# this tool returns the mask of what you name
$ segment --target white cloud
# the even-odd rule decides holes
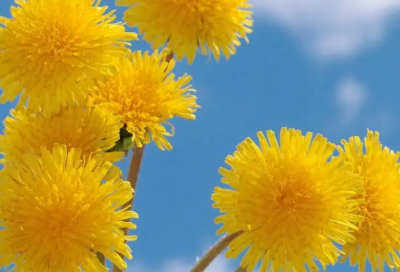
[[[339,108],[341,116],[341,123],[344,125],[349,125],[357,118],[367,99],[367,92],[363,86],[357,81],[351,78],[347,78],[342,81],[338,86],[335,93],[336,103]]]
[[[127,272],[188,272],[192,268],[195,263],[195,259],[192,262],[177,258],[178,259],[173,259],[169,260],[158,266],[151,266],[139,264],[133,261],[128,264],[129,268],[128,268]],[[206,272],[232,272],[236,269],[230,261],[223,256],[220,256],[215,259],[205,271]]]
[[[336,57],[344,57],[358,52],[363,49],[368,45],[381,41],[387,31],[390,20],[400,13],[400,0],[292,0],[249,0],[253,3],[256,13],[260,16],[284,26],[293,31],[301,38],[312,52],[319,56],[327,58]]]

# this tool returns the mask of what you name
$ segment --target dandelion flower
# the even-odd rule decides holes
[[[75,148],[80,148],[83,156],[88,157],[95,154],[101,154],[104,159],[111,162],[119,161],[123,157],[123,152],[105,152],[114,146],[119,139],[120,121],[117,117],[110,113],[100,111],[96,109],[84,109],[78,106],[70,106],[60,110],[58,114],[54,114],[50,117],[45,117],[39,113],[33,113],[26,109],[18,111],[14,110],[11,111],[12,117],[7,117],[4,122],[5,127],[3,135],[0,135],[0,154],[3,154],[6,166],[16,164],[24,158],[26,151],[32,149],[36,154],[40,154],[40,148],[43,146],[49,150],[52,150],[55,144],[59,144],[66,145],[68,149]]]
[[[47,116],[54,112],[58,112],[61,107],[76,101],[83,102],[87,90],[86,86],[91,85],[93,80],[114,73],[116,68],[112,65],[112,58],[125,54],[128,50],[125,46],[129,40],[136,39],[136,34],[126,32],[122,23],[112,23],[115,18],[114,11],[106,12],[107,7],[100,7],[100,0],[70,0],[66,1],[56,0],[16,0],[17,6],[11,8],[12,19],[0,17],[0,86],[3,91],[0,97],[0,102],[12,101],[22,92],[19,105],[27,103],[27,107],[36,111],[40,109]]]
[[[355,233],[356,241],[349,243],[344,246],[344,251],[352,266],[359,264],[359,272],[367,271],[366,266],[367,261],[371,264],[372,270],[367,270],[384,272],[384,266],[387,265],[392,269],[400,270],[400,264],[399,254],[400,244],[400,163],[398,162],[400,153],[395,153],[387,147],[383,148],[379,140],[379,132],[368,131],[368,132],[363,144],[359,137],[352,137],[347,141],[343,140],[342,143],[344,148],[340,148],[341,156],[353,166],[354,172],[361,177],[365,191],[357,197],[361,198],[365,198],[365,202],[361,206],[360,213],[366,220],[358,224],[359,230]]]
[[[360,200],[352,198],[362,191],[361,183],[357,176],[349,171],[349,167],[336,158],[330,159],[336,147],[319,134],[314,137],[310,132],[303,136],[299,130],[282,128],[280,136],[280,147],[273,131],[267,131],[267,139],[262,132],[257,133],[261,149],[249,138],[238,145],[236,152],[225,159],[230,169],[221,168],[222,182],[229,185],[231,189],[217,187],[212,197],[214,202],[213,207],[219,209],[222,214],[215,219],[215,223],[223,223],[222,227],[218,230],[218,234],[226,233],[231,234],[242,232],[239,236],[232,241],[227,252],[227,257],[235,258],[246,251],[240,265],[252,272],[260,262],[259,271],[295,271],[300,272],[319,271],[319,264],[324,270],[327,265],[334,264],[340,255],[340,251],[335,245],[353,241],[354,237],[349,233],[356,228],[355,223],[363,219],[356,214]]]
[[[147,51],[143,54],[139,51],[119,60],[118,66],[120,73],[110,77],[104,81],[98,81],[96,85],[90,93],[89,100],[89,105],[97,107],[103,110],[109,111],[120,117],[128,132],[132,134],[132,140],[139,147],[153,140],[160,149],[172,149],[171,144],[166,140],[165,136],[172,136],[173,133],[166,129],[165,124],[169,125],[168,120],[176,116],[191,120],[195,119],[195,113],[197,106],[196,101],[196,97],[189,93],[194,91],[189,84],[191,80],[190,76],[184,75],[176,80],[172,71],[175,64],[174,60],[166,61],[167,49],[159,54],[157,50],[150,56]]]
[[[118,5],[130,6],[124,15],[124,20],[131,26],[137,26],[140,33],[144,34],[143,38],[151,44],[155,50],[166,45],[171,48],[179,61],[185,56],[191,64],[192,63],[198,50],[204,55],[210,55],[211,52],[218,61],[222,53],[228,60],[231,55],[236,54],[236,47],[241,45],[241,37],[248,43],[247,34],[251,33],[252,21],[252,13],[250,10],[251,6],[247,0],[154,0],[150,1],[146,0],[116,0]]]
[[[121,269],[126,269],[127,265],[118,254],[131,258],[130,248],[124,242],[135,240],[136,236],[124,236],[123,228],[135,229],[135,224],[125,221],[137,217],[136,213],[120,207],[132,198],[133,190],[129,183],[116,178],[107,182],[101,181],[110,168],[112,163],[104,162],[98,155],[89,159],[85,165],[82,164],[82,155],[79,149],[67,151],[66,146],[55,145],[52,151],[42,148],[39,155],[30,151],[24,158],[23,162],[7,173],[0,182],[0,266],[5,267],[13,264],[16,271],[42,271],[95,272],[108,270],[97,260],[96,253],[100,252],[107,258]]]

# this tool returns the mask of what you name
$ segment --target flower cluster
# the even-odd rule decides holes
[[[127,31],[124,22],[115,22],[116,15],[98,0],[16,0],[16,5],[11,8],[11,18],[0,17],[0,104],[18,99],[17,105],[4,120],[4,130],[0,137],[1,170],[0,175],[0,268],[23,272],[89,272],[108,271],[105,258],[114,265],[114,272],[128,268],[124,258],[133,258],[127,242],[136,240],[136,236],[127,233],[137,227],[131,220],[139,217],[132,209],[135,182],[129,173],[128,181],[123,180],[121,171],[115,163],[123,159],[123,152],[135,148],[135,154],[142,154],[144,146],[153,142],[162,150],[172,150],[169,138],[175,133],[171,120],[174,116],[193,121],[199,107],[189,75],[176,76],[173,72],[176,62],[186,58],[190,65],[198,54],[229,59],[243,40],[247,42],[253,24],[250,0],[116,0],[117,5],[128,7],[124,14],[125,24],[136,28],[152,46],[153,52],[132,51],[130,42],[139,39],[136,33]],[[222,180],[229,188],[217,187],[212,195],[213,205],[221,214],[214,221],[222,225],[217,234],[227,233],[231,239],[225,256],[235,258],[242,254],[241,270],[266,272],[315,272],[341,261],[348,261],[362,272],[369,270],[383,272],[385,266],[400,271],[400,155],[381,145],[378,132],[368,131],[364,142],[358,137],[342,140],[341,145],[330,143],[323,135],[303,134],[298,130],[282,128],[278,141],[273,131],[258,132],[259,146],[250,138],[245,139],[225,161],[230,168],[220,168]]]
[[[395,153],[387,147],[383,148],[377,132],[369,131],[363,143],[359,137],[352,137],[347,141],[343,140],[341,146],[330,143],[320,133],[314,137],[310,132],[304,135],[298,130],[282,128],[280,135],[280,146],[273,131],[267,131],[266,136],[261,132],[257,133],[260,147],[249,138],[240,143],[233,155],[229,155],[226,159],[229,169],[221,168],[222,182],[231,188],[216,188],[212,198],[214,202],[213,207],[218,209],[222,214],[216,218],[214,222],[223,224],[218,233],[239,234],[231,242],[226,256],[235,258],[245,251],[240,265],[247,271],[253,271],[257,266],[260,272],[271,271],[318,271],[334,264],[339,260],[350,260],[350,265],[358,265],[360,272],[370,271],[366,265],[368,261],[373,271],[383,272],[385,266],[398,271],[400,267],[400,172],[399,153]],[[339,154],[333,157],[335,151]]]
[[[134,148],[141,152],[144,145],[154,142],[160,149],[172,150],[172,145],[166,138],[173,136],[174,128],[170,122],[175,116],[194,121],[198,106],[190,75],[174,76],[175,56],[180,61],[185,55],[191,63],[198,49],[204,54],[213,54],[218,60],[221,53],[228,57],[235,53],[241,37],[246,40],[252,24],[249,0],[158,1],[117,1],[122,5],[130,6],[125,15],[128,25],[137,25],[144,39],[152,43],[154,52],[131,51],[131,42],[138,39],[137,33],[126,31],[125,23],[116,21],[115,11],[111,11],[98,0],[15,0],[16,5],[11,8],[11,18],[0,17],[0,103],[11,102],[18,98],[16,106],[4,121],[4,130],[0,137],[1,170],[0,175],[0,268],[24,272],[40,271],[51,272],[108,271],[105,258],[113,263],[115,272],[128,268],[123,258],[133,258],[127,242],[136,240],[136,236],[127,234],[137,226],[130,221],[139,216],[131,210],[135,182],[122,180],[122,171],[114,164],[123,159],[123,153]]]
[[[113,164],[122,158],[123,152],[107,152],[119,139],[121,120],[111,112],[105,112],[85,104],[90,88],[98,80],[104,80],[118,72],[114,59],[127,55],[129,42],[137,38],[135,33],[126,31],[123,24],[113,22],[115,18],[112,11],[100,6],[100,1],[60,0],[32,0],[28,1],[16,1],[17,6],[12,7],[12,18],[1,18],[0,41],[0,73],[1,102],[12,101],[19,95],[19,102],[4,122],[4,131],[0,138],[0,152],[3,156],[0,177],[0,266],[20,271],[107,271],[106,266],[97,258],[100,253],[121,269],[128,267],[122,257],[132,258],[131,252],[125,241],[136,240],[135,236],[127,235],[124,230],[137,228],[129,219],[137,218],[137,214],[129,209],[129,202],[133,196],[133,189],[128,181],[123,181],[120,169]]]
[[[117,5],[127,6],[123,22],[115,22],[115,11],[111,11],[98,0],[15,0],[16,5],[11,8],[11,18],[0,17],[0,104],[18,99],[16,106],[4,120],[4,130],[0,137],[1,170],[0,175],[0,268],[23,272],[88,272],[109,271],[105,258],[114,265],[114,272],[128,268],[124,258],[132,259],[131,250],[127,242],[136,240],[136,236],[127,233],[137,227],[131,220],[139,217],[131,210],[137,175],[144,146],[153,142],[160,150],[172,150],[170,139],[175,130],[170,120],[176,117],[194,121],[198,106],[190,75],[176,76],[173,71],[177,61],[186,59],[190,65],[198,54],[229,59],[243,40],[247,42],[253,24],[250,0],[116,0]],[[217,233],[231,236],[226,256],[234,259],[242,255],[241,270],[265,272],[301,272],[325,270],[327,266],[347,260],[361,272],[369,270],[383,272],[385,266],[400,271],[400,153],[395,153],[380,143],[379,134],[368,130],[366,138],[353,137],[337,146],[321,135],[303,134],[299,130],[282,128],[278,141],[273,131],[257,133],[259,145],[249,138],[245,139],[225,161],[229,167],[220,169],[222,180],[229,188],[217,187],[212,195],[213,205],[221,213],[214,221],[222,225]],[[131,148],[139,154],[139,164],[132,158],[132,167],[127,181],[123,181],[121,169],[116,165]],[[131,51],[131,42],[138,39],[137,33],[127,31],[125,24],[137,28],[154,51]]]

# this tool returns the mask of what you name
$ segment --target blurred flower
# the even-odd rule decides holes
[[[361,177],[365,191],[357,197],[365,199],[365,203],[361,205],[360,215],[365,216],[365,221],[358,224],[359,231],[355,233],[356,241],[346,244],[343,250],[352,265],[359,265],[359,272],[367,271],[366,264],[367,259],[373,268],[368,271],[378,271],[383,272],[386,263],[391,269],[400,270],[399,250],[400,246],[400,163],[398,162],[400,153],[395,153],[387,147],[383,148],[379,140],[379,133],[369,131],[363,143],[359,137],[351,137],[348,142],[344,140],[342,142],[344,148],[339,149],[342,157],[353,166],[353,170]],[[363,149],[365,146],[365,153]]]
[[[123,152],[104,152],[113,147],[119,138],[120,124],[119,119],[111,113],[106,112],[102,112],[97,109],[84,109],[78,106],[70,106],[60,110],[60,112],[49,117],[45,117],[39,113],[33,113],[25,108],[19,111],[13,110],[11,112],[12,117],[7,117],[4,122],[4,135],[0,135],[0,154],[3,154],[5,161],[4,163],[11,166],[20,162],[25,156],[26,151],[31,149],[38,155],[42,146],[52,151],[54,144],[66,145],[68,150],[72,148],[78,148],[82,149],[82,156],[87,157],[91,155],[100,154],[107,161],[114,162],[122,160]],[[112,167],[113,172],[120,172],[117,167]]]
[[[352,198],[363,190],[361,182],[339,158],[330,158],[336,147],[319,134],[314,137],[310,132],[303,136],[299,130],[282,128],[280,136],[280,148],[273,131],[267,131],[267,140],[262,132],[258,133],[261,149],[249,138],[237,146],[236,152],[225,159],[231,170],[221,168],[222,181],[233,189],[216,188],[212,198],[214,202],[213,207],[219,209],[222,214],[214,222],[223,224],[217,234],[227,233],[231,234],[242,232],[230,245],[226,255],[231,258],[236,258],[247,249],[240,265],[252,272],[261,261],[259,271],[307,271],[319,271],[318,262],[324,270],[326,265],[334,264],[340,255],[340,251],[336,245],[354,241],[354,237],[350,233],[355,228],[355,223],[363,219],[357,215],[360,200]]]
[[[236,53],[236,47],[241,44],[240,39],[242,38],[248,43],[247,34],[251,32],[251,28],[253,23],[252,18],[251,6],[247,0],[156,0],[150,1],[146,0],[116,0],[117,5],[131,6],[125,13],[124,20],[131,26],[137,26],[140,33],[144,34],[143,38],[151,44],[155,50],[166,45],[171,48],[176,55],[178,60],[182,60],[183,57],[187,57],[189,63],[193,63],[198,47],[203,55],[210,55],[211,52],[218,61],[222,53],[228,59],[231,55]]]
[[[11,8],[12,19],[1,17],[0,22],[3,26],[0,30],[0,86],[3,92],[0,98],[0,102],[12,101],[22,92],[19,105],[28,102],[27,107],[36,111],[41,109],[46,116],[59,111],[60,107],[75,102],[83,102],[87,90],[86,85],[91,85],[93,80],[115,72],[115,67],[111,64],[113,58],[125,54],[128,50],[125,46],[128,40],[136,39],[136,34],[126,32],[123,24],[111,22],[115,19],[113,11],[106,13],[107,7],[100,7],[100,0],[71,0],[67,1],[53,0],[30,0],[28,1],[16,1],[18,6]]]
[[[100,252],[107,258],[121,269],[125,269],[127,265],[118,254],[131,258],[130,247],[124,242],[135,240],[136,236],[125,236],[122,228],[135,229],[135,224],[124,221],[133,218],[137,218],[137,213],[124,209],[120,209],[122,205],[132,198],[133,190],[129,183],[116,178],[107,182],[102,182],[103,177],[111,167],[111,163],[103,161],[100,156],[91,157],[86,164],[82,165],[82,155],[79,149],[67,150],[66,146],[60,146],[56,145],[52,151],[42,148],[39,155],[33,152],[28,152],[21,163],[14,168],[7,171],[0,183],[0,266],[4,267],[13,264],[16,271],[107,271],[105,267],[97,260],[96,253]]]
[[[165,57],[169,57],[166,50],[159,54],[156,50],[151,56],[146,52],[143,54],[139,51],[119,60],[118,66],[120,73],[110,77],[104,81],[98,81],[96,85],[93,89],[89,97],[89,105],[94,106],[102,110],[109,111],[120,117],[128,132],[132,134],[132,140],[139,147],[153,140],[160,149],[171,149],[172,147],[165,137],[174,134],[166,130],[165,124],[169,125],[168,120],[176,116],[191,120],[195,119],[195,113],[197,106],[195,96],[189,93],[194,91],[189,84],[191,80],[191,76],[185,75],[175,80],[175,76],[172,72],[175,64],[174,60],[167,61]]]

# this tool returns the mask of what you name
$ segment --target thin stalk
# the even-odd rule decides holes
[[[244,268],[240,266],[234,271],[237,272],[246,272],[248,271]]]
[[[136,194],[136,188],[138,180],[139,173],[142,161],[145,145],[144,145],[140,148],[136,147],[134,148],[129,170],[127,179],[131,184],[131,185],[135,192]],[[132,206],[133,208],[133,202],[134,198],[131,199],[131,200],[124,205],[124,207],[128,206]]]
[[[135,192],[134,194],[136,195],[136,188],[138,180],[139,173],[142,161],[144,150],[145,145],[144,145],[140,148],[136,147],[135,149],[134,147],[132,158],[130,164],[128,175],[127,179],[130,183]],[[123,205],[123,208],[130,206],[133,208],[133,202],[135,197],[134,196],[131,200]],[[113,267],[112,271],[115,272],[123,272],[115,265],[113,265]],[[123,232],[124,230],[124,235],[128,235],[128,229],[124,227]],[[124,259],[124,255],[120,255],[122,259]]]
[[[224,249],[228,247],[231,242],[243,232],[238,232],[230,235],[227,235],[222,238],[207,251],[203,256],[195,265],[190,271],[191,272],[203,272],[211,263]]]

